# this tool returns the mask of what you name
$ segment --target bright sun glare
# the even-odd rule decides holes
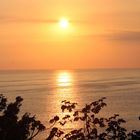
[[[64,18],[60,20],[59,23],[60,27],[64,29],[67,28],[68,28],[69,22],[67,19]]]
[[[63,73],[59,73],[57,80],[59,88],[60,87],[62,87],[71,86],[72,82],[72,78],[70,74],[71,73],[65,72],[61,72]]]

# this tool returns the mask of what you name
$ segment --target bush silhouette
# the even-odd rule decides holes
[[[40,132],[46,129],[45,128],[45,127],[40,121],[36,120],[35,116],[31,116],[29,113],[25,113],[21,118],[18,117],[20,110],[21,103],[23,100],[20,96],[16,97],[16,98],[15,102],[11,103],[7,103],[7,99],[2,95],[0,95],[0,140],[31,140]]]
[[[114,114],[113,116],[108,118],[101,117],[100,118],[98,114],[106,105],[106,104],[104,100],[107,98],[103,97],[103,98],[85,105],[82,109],[78,110],[76,110],[77,103],[72,103],[66,100],[62,101],[62,105],[61,106],[62,112],[66,111],[67,110],[68,112],[61,120],[59,116],[56,116],[50,120],[50,122],[53,126],[57,123],[61,125],[59,126],[63,126],[69,123],[75,124],[75,122],[79,122],[79,124],[83,124],[81,128],[74,129],[69,132],[66,132],[66,133],[62,130],[56,127],[53,127],[51,131],[50,136],[45,140],[52,140],[53,138],[57,139],[68,140],[123,140],[127,139],[132,140],[140,140],[140,131],[134,130],[131,131],[133,132],[127,132],[127,130],[121,125],[127,122],[122,118],[120,118],[118,114]],[[69,115],[69,113],[70,112],[73,114]]]
[[[61,107],[62,113],[62,115],[64,111],[65,113],[64,117],[60,118],[59,116],[55,116],[50,120],[51,128],[50,133],[47,139],[45,140],[51,140],[55,139],[62,140],[140,140],[140,130],[133,130],[129,133],[126,128],[124,128],[122,124],[126,123],[126,121],[122,118],[120,118],[118,114],[114,114],[113,116],[108,118],[100,117],[99,117],[98,113],[106,106],[105,99],[107,98],[103,97],[103,98],[85,105],[82,109],[76,109],[77,105],[77,103],[72,103],[69,101],[64,100],[62,103]],[[20,96],[16,97],[15,102],[9,103],[7,102],[7,98],[6,98],[2,95],[0,95],[0,140],[31,140],[35,138],[41,131],[45,130],[45,126],[38,120],[36,120],[35,116],[31,116],[29,113],[25,113],[24,115],[19,118],[20,108],[22,104],[21,104],[23,100]],[[73,125],[77,122],[82,125],[73,129],[68,132],[61,129],[68,123],[72,123]],[[62,127],[58,127],[58,123],[60,126]],[[139,119],[140,121],[140,116]]]

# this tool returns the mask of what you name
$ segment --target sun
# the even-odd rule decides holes
[[[68,28],[69,24],[69,21],[67,19],[63,18],[59,21],[59,26],[63,29],[64,29]]]

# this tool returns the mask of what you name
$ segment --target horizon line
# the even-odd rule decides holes
[[[73,68],[65,69],[0,69],[0,71],[64,71],[79,70],[131,70],[132,69],[133,70],[140,69],[140,67],[131,67],[125,68],[126,67],[122,68],[124,67],[120,68],[115,67],[117,68],[75,68],[71,69]]]

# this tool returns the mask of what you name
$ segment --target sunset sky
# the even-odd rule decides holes
[[[140,68],[140,0],[66,0],[0,0],[0,69],[72,69],[105,68]],[[69,23],[67,28],[62,28],[59,23],[61,18],[67,19]]]

